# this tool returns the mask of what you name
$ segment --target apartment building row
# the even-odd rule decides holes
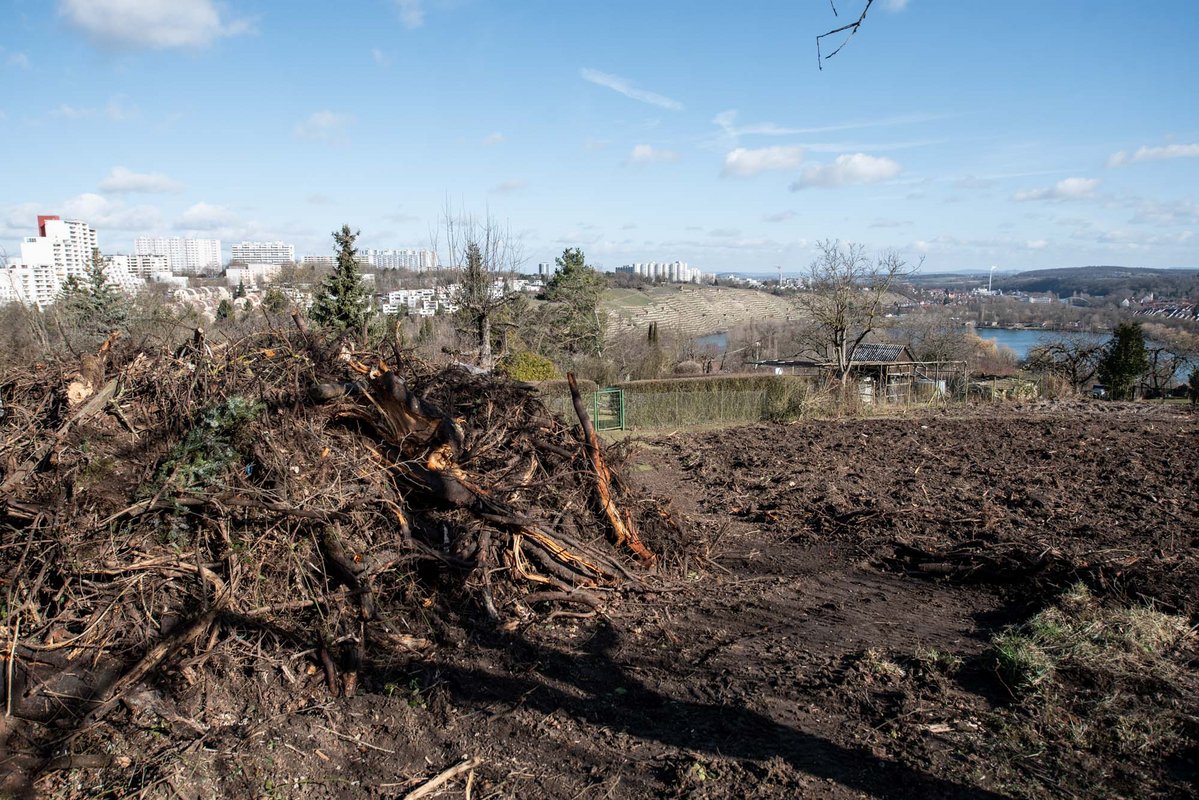
[[[648,279],[668,282],[687,283],[710,282],[714,276],[704,273],[682,261],[664,262],[650,262],[638,262],[617,267],[615,271],[619,273],[635,274]]]

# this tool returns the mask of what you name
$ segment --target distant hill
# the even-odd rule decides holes
[[[662,332],[680,332],[686,335],[701,335],[722,331],[754,321],[783,321],[796,318],[797,312],[793,301],[758,290],[681,284],[666,284],[644,289],[610,289],[604,293],[603,306],[610,314],[610,330],[614,333],[636,329],[644,330],[650,322],[657,322]]]
[[[1051,292],[1061,296],[1069,296],[1078,293],[1096,296],[1140,297],[1151,293],[1156,297],[1191,297],[1199,292],[1199,269],[1167,269],[1112,266],[1088,266],[1084,267],[1045,269],[1026,271],[1014,275],[994,278],[994,289],[1008,291]]]

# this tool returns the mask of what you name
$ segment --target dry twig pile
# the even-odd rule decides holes
[[[325,670],[331,693],[353,695],[364,667],[402,663],[429,645],[424,637],[439,616],[484,615],[500,625],[513,627],[547,609],[554,614],[594,614],[614,592],[639,585],[661,552],[679,543],[682,532],[662,502],[633,492],[610,463],[575,393],[580,424],[573,426],[549,413],[531,389],[502,378],[424,364],[401,353],[330,351],[302,328],[296,333],[269,332],[217,348],[197,338],[173,354],[103,354],[77,374],[42,366],[0,384],[6,414],[0,424],[0,558],[6,605],[7,704],[35,723],[25,732],[30,751],[45,754],[107,714],[133,686],[168,662],[194,670],[219,638],[235,631],[259,631],[272,646],[305,652]],[[68,682],[67,665],[82,667]]]

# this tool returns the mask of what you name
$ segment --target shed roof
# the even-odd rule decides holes
[[[906,346],[901,344],[861,343],[854,353],[853,363],[904,363],[914,361]]]
[[[851,365],[907,364],[916,362],[910,351],[904,344],[861,343],[856,350]],[[832,362],[817,361],[810,359],[790,358],[792,359],[773,359],[750,362],[758,366],[799,367],[830,367]]]

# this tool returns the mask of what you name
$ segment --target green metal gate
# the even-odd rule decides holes
[[[610,388],[596,391],[593,395],[593,403],[592,418],[594,426],[597,431],[625,429],[625,408],[624,391],[620,389]]]

